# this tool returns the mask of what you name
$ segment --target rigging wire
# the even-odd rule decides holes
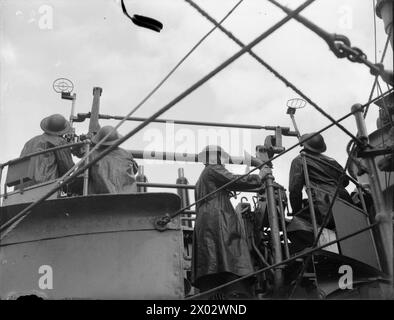
[[[16,215],[8,220],[0,226],[0,235],[0,240],[2,239],[20,223],[31,211],[33,208],[42,202],[59,189],[74,178],[70,176],[56,187],[51,190],[46,194],[35,202],[31,204]],[[207,195],[206,197],[210,196],[237,181],[247,176],[259,168],[257,167],[247,173],[235,179],[213,191],[212,193]],[[186,210],[194,206],[201,201],[205,200],[205,197],[181,209],[175,213],[171,216],[165,216],[165,218],[172,218],[182,213]],[[271,158],[261,165],[261,167],[266,164],[278,158],[301,144],[300,141],[288,149],[281,153]],[[318,131],[314,134],[303,140],[305,142],[312,138],[316,135],[334,126],[334,123],[330,123],[330,124]],[[346,119],[350,116],[354,114],[354,112],[350,112],[336,121],[340,122]],[[376,98],[371,101],[363,105],[364,108],[368,105],[374,102],[380,98]],[[384,97],[394,91],[393,89],[392,89],[384,93]],[[83,168],[80,172],[75,175],[82,173],[85,168]],[[90,166],[88,164],[85,166]],[[89,164],[91,165],[94,163]]]
[[[132,115],[144,105],[157,91],[171,76],[181,65],[201,44],[210,35],[217,29],[217,25],[215,27],[209,30],[209,32],[204,35],[186,54],[170,71],[148,94],[148,95],[139,102],[121,121],[104,137],[86,154],[66,173],[62,176],[64,177],[67,176],[73,172],[80,165],[84,163],[93,152],[97,150],[108,137],[112,134]],[[220,20],[219,25],[223,23],[235,10],[244,0],[239,0],[231,10]]]
[[[63,186],[75,179],[76,176],[82,173],[109,153],[149,124],[149,123],[157,118],[193,92],[240,57],[248,51],[277,30],[289,21],[296,15],[317,0],[307,0],[291,13],[287,15],[264,32],[242,49],[226,60],[221,64],[175,98],[152,115],[139,125],[124,136],[116,141],[113,145],[107,148],[90,161],[80,167],[69,176],[64,178],[59,184],[33,203],[29,205],[12,218],[0,226],[0,232],[6,228],[10,228],[2,235],[0,235],[0,240],[19,223],[22,219],[28,215],[32,208],[33,208],[45,200]]]
[[[320,246],[318,246],[318,243],[323,230],[330,220],[332,215],[332,209],[339,192],[340,183],[338,183],[335,192],[331,201],[323,222],[315,239],[312,248],[306,252],[292,257],[270,266],[266,267],[234,280],[201,293],[188,298],[189,299],[195,299],[206,295],[214,292],[230,285],[237,283],[246,279],[250,277],[273,269],[278,267],[289,263],[300,258],[307,257],[307,258],[303,265],[302,269],[297,278],[289,296],[290,299],[292,297],[307,267],[310,262],[314,252],[338,243],[351,237],[371,229],[378,225],[379,223],[377,220],[368,226],[353,233]],[[354,140],[351,140],[348,145],[347,150],[351,149],[350,153],[345,166],[340,177],[340,181],[346,177],[346,171],[351,162],[352,154],[355,150],[349,146],[354,143]]]
[[[246,177],[256,170],[260,169],[264,166],[282,156],[292,150],[301,145],[300,141],[287,149],[280,153],[272,157],[258,166],[246,173],[237,177],[237,178],[230,181],[224,185],[218,188],[191,204],[181,209],[170,215],[163,217],[165,219],[164,222],[168,223],[169,219],[171,219],[177,216],[186,210],[194,206],[200,202],[205,200],[213,195],[218,192],[228,187],[234,183]],[[357,111],[352,111],[340,118],[334,122],[329,124],[302,141],[303,143],[326,130],[332,127],[336,124],[346,119],[355,113]],[[379,99],[376,98],[370,101],[363,105],[363,108]],[[389,94],[389,93],[393,92],[393,88],[385,93],[385,95]]]
[[[257,275],[264,272],[274,269],[304,257],[325,248],[355,236],[366,231],[370,230],[379,224],[379,222],[375,222],[370,225],[361,229],[345,236],[337,239],[315,248],[306,251],[301,254],[295,255],[292,257],[284,260],[278,263],[270,265],[269,267],[265,267],[246,275],[233,280],[214,288],[195,295],[190,297],[186,298],[186,300],[191,300],[199,298],[207,295],[216,291],[244,280]]]
[[[311,99],[307,96],[299,89],[287,79],[283,76],[271,66],[257,55],[251,50],[248,50],[248,53],[271,72],[288,87],[289,87],[300,96],[315,108],[315,109],[332,122],[335,121],[333,118],[320,107]],[[245,45],[236,37],[230,32],[226,29],[218,24],[207,12],[191,0],[184,0],[188,3],[198,11],[203,16],[214,24],[231,39],[235,42],[241,47],[245,47]],[[354,139],[360,143],[357,137],[355,136],[343,126],[339,124],[337,124],[338,127],[353,139]]]
[[[312,253],[323,248],[339,242],[351,237],[355,235],[370,229],[377,225],[377,221],[375,223],[369,226],[351,234],[316,248],[316,244],[314,244],[314,248],[302,254],[283,261],[274,265],[262,269],[233,281],[227,283],[223,285],[213,289],[211,289],[215,291],[221,288],[242,280],[247,278],[251,276],[268,270],[292,261],[301,257],[308,255],[308,259]],[[333,118],[322,109],[316,105],[318,111],[328,118],[332,123],[328,126],[315,134],[315,135],[325,130],[329,127],[336,125],[348,134],[350,136],[355,138],[352,139],[358,140],[354,135],[347,131],[347,129],[342,126],[338,126],[339,122],[345,119],[354,113],[352,112],[345,116],[340,119],[342,120],[336,120]],[[252,170],[248,173],[240,177],[249,175],[252,172],[258,169],[258,168],[275,159],[287,152],[293,149],[301,143],[297,143],[297,144],[291,147],[285,151],[276,156],[271,158],[270,160],[256,168]],[[326,218],[330,216],[330,213],[328,213],[325,218],[325,222],[321,227],[319,233],[316,238],[314,243],[317,243],[321,234],[324,225],[328,222],[328,218]],[[329,211],[331,210],[337,196],[339,189],[338,185],[332,201],[330,205]],[[128,138],[130,137],[141,129],[142,129],[142,125],[136,128],[139,130],[132,130],[130,135]],[[346,173],[346,169],[348,166],[349,158],[344,169],[344,173]],[[240,179],[239,178],[227,183],[231,184]],[[292,12],[293,16],[297,14],[296,12],[298,9]],[[308,101],[307,97],[305,98],[310,104],[314,106],[313,101],[312,103]],[[379,88],[380,92],[381,92],[379,81],[377,84]],[[245,50],[244,52],[249,51],[252,46],[249,45],[249,50]],[[220,188],[219,188],[212,193],[218,192]],[[153,119],[158,112],[151,117]],[[125,117],[125,119],[131,115],[131,113]],[[308,5],[314,1],[315,0],[311,0]],[[212,31],[218,27],[217,24]],[[199,295],[191,297],[194,299]],[[288,18],[291,18],[291,15],[289,13]],[[244,0],[240,0],[238,4],[239,4]],[[313,138],[314,136],[313,134],[309,139]],[[244,49],[248,47],[243,45]],[[168,109],[163,111],[163,113],[168,110],[171,106]],[[209,292],[203,292],[204,295]],[[371,100],[368,104],[368,107],[371,102]],[[184,0],[189,2],[191,0]],[[107,138],[105,137],[102,141],[103,141]],[[219,70],[220,72],[224,67]],[[148,123],[151,121],[147,121],[147,125]],[[123,123],[121,122],[119,126]],[[122,142],[126,140],[125,138]],[[85,165],[86,167],[89,163]],[[211,195],[210,193],[207,197]],[[20,219],[24,218],[22,216]],[[0,227],[3,228],[3,225]]]

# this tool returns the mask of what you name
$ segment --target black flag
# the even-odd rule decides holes
[[[121,0],[121,4],[123,13],[130,19],[132,20],[132,22],[138,26],[150,29],[157,32],[160,32],[163,27],[163,25],[161,22],[151,18],[145,16],[137,15],[130,16],[127,11],[124,2],[124,0]]]

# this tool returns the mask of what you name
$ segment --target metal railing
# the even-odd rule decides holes
[[[79,142],[66,144],[59,146],[54,147],[28,154],[21,157],[15,158],[8,161],[4,163],[0,163],[0,198],[1,198],[7,195],[7,179],[6,177],[6,182],[4,184],[4,193],[2,193],[1,182],[4,168],[7,167],[20,163],[24,161],[43,154],[54,152],[65,149],[69,149],[77,147],[80,147],[89,143],[87,140]],[[3,203],[0,203],[0,207],[1,205]]]

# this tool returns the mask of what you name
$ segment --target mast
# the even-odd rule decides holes
[[[102,88],[98,87],[94,87],[93,90],[93,100],[89,125],[89,129],[88,136],[91,138],[99,131],[100,127],[98,120],[99,119],[100,99],[102,91]],[[83,179],[84,183],[83,184],[83,195],[88,195],[89,177],[89,168],[84,171]],[[90,146],[91,145],[87,144],[85,150],[85,155],[89,154],[90,150]],[[87,158],[85,163],[89,163],[89,158]]]
[[[102,88],[98,87],[94,87],[93,90],[93,100],[89,125],[89,134],[93,135],[97,133],[99,131],[100,127],[98,120],[99,120],[100,99],[102,91]]]

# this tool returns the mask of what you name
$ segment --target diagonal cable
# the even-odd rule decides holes
[[[21,217],[25,217],[31,210],[33,208],[42,202],[66,184],[72,181],[76,177],[101,159],[109,153],[149,124],[149,123],[157,118],[193,92],[244,54],[289,21],[296,15],[317,0],[307,0],[294,11],[276,23],[250,43],[225,61],[205,76],[198,81],[156,112],[142,123],[118,140],[111,146],[103,151],[94,159],[80,167],[69,176],[64,179],[59,185],[55,187],[35,202],[29,205],[15,216],[0,226],[0,232],[13,225],[18,220],[20,221]],[[0,235],[0,239],[5,236],[8,232],[4,233],[6,234]]]
[[[315,103],[312,99],[307,96],[299,89],[292,83],[282,75],[266,62],[257,55],[251,50],[248,50],[248,53],[271,72],[288,87],[289,87],[300,96],[315,108],[315,109],[332,122],[336,121],[331,116]],[[202,15],[215,25],[231,39],[241,47],[246,47],[243,43],[229,31],[222,26],[204,10],[191,0],[184,0],[188,3],[194,8]],[[337,124],[338,127],[353,139],[357,140],[359,139],[343,126],[339,124]]]
[[[213,195],[223,189],[229,186],[243,178],[249,175],[253,172],[259,169],[263,166],[285,154],[290,151],[294,149],[302,143],[299,142],[294,145],[281,153],[271,158],[259,166],[233,180],[213,191],[209,194],[204,197],[185,207],[184,207],[173,214],[169,216],[164,216],[164,224],[168,223],[169,219],[173,218],[182,213],[186,210],[192,207],[198,203]],[[62,185],[58,186],[50,191],[45,195],[34,203],[33,203],[13,217],[0,226],[0,230],[2,233],[4,229],[5,230],[3,234],[0,234],[0,240],[6,236],[21,220],[19,220],[19,216],[26,216],[35,206],[39,204],[59,189],[60,189]],[[336,124],[332,123],[313,134],[302,141],[305,142],[312,138],[316,135],[334,126]],[[341,122],[349,117],[355,113],[351,112],[338,119],[336,122]],[[362,106],[365,107],[373,103],[381,97],[377,97]],[[385,96],[394,91],[394,88],[382,94]],[[67,181],[62,181],[63,185],[69,182]],[[69,177],[70,181],[72,180],[72,177]]]
[[[312,254],[320,250],[348,239],[357,235],[361,233],[372,229],[379,224],[379,222],[375,222],[370,225],[347,235],[337,239],[315,248],[310,249],[302,253],[272,265],[263,268],[251,273],[228,282],[216,287],[195,295],[190,297],[186,298],[186,300],[192,300],[200,298],[216,291],[237,283],[244,280],[257,275],[273,269],[287,264],[296,260]]]
[[[182,64],[201,44],[205,39],[217,29],[217,26],[215,26],[198,41],[187,53],[170,71],[149,93],[146,97],[141,100],[123,119],[104,137],[86,154],[66,173],[62,176],[64,177],[67,176],[73,172],[80,165],[84,163],[93,152],[97,150],[108,137],[112,134],[132,115],[142,107],[162,86]],[[234,11],[244,0],[239,0],[236,4],[222,19],[219,23],[219,25],[223,23]]]
[[[171,219],[177,216],[186,210],[207,199],[216,193],[228,187],[234,183],[248,176],[255,171],[260,169],[264,166],[280,157],[301,145],[301,141],[292,146],[277,155],[272,157],[266,161],[254,168],[248,172],[232,180],[208,194],[191,204],[181,209],[170,215],[164,216],[162,221],[164,225],[168,223]],[[303,143],[330,128],[346,119],[355,113],[357,111],[353,111],[329,124],[302,141]],[[379,99],[379,97],[370,101],[363,105],[363,108]],[[386,92],[385,92],[384,96],[394,91],[392,89]]]

